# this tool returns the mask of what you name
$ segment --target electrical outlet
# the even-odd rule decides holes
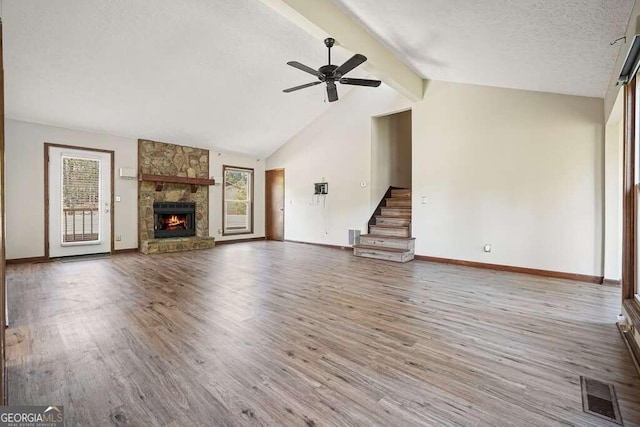
[[[491,252],[492,248],[493,247],[489,244],[485,244],[483,248],[484,252],[489,253]]]
[[[116,235],[116,241],[121,241],[121,235]]]
[[[220,236],[222,233],[222,229],[218,229],[217,232]]]

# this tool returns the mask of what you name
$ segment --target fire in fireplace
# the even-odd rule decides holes
[[[187,215],[160,215],[160,229],[164,230],[168,230],[187,229]]]
[[[158,202],[153,204],[154,212],[154,234],[155,238],[183,237],[195,235],[195,203],[185,202]]]

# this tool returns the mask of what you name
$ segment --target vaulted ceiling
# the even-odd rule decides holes
[[[315,77],[285,65],[287,61],[296,60],[315,67],[326,64],[327,52],[323,44],[257,0],[109,0],[3,0],[6,95],[6,117],[14,119],[138,138],[145,138],[254,154],[260,156],[271,153],[328,108],[324,84],[290,94],[283,94],[281,89],[313,81]],[[353,54],[338,47],[333,52],[334,64],[345,60]],[[338,90],[342,96],[348,89],[342,85]],[[353,77],[364,76],[354,70]]]
[[[314,77],[287,66],[286,61],[296,60],[316,68],[326,63],[326,47],[316,38],[258,0],[3,0],[6,95],[7,118],[136,138],[145,138],[254,154],[261,157],[268,155],[329,108],[323,84],[288,95],[281,92],[285,88],[313,81]],[[604,94],[619,47],[608,44],[623,33],[634,0],[333,0],[358,25],[362,26],[423,78],[600,97]],[[341,63],[353,54],[338,46],[334,51],[334,63]],[[364,71],[356,70],[350,77],[366,77]],[[348,89],[343,86],[338,89],[343,96]]]
[[[597,97],[604,97],[620,45],[611,46],[610,42],[624,35],[634,1],[629,0],[368,0],[332,0],[425,79],[451,81],[556,93]]]

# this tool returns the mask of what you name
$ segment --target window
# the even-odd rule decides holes
[[[623,116],[624,123],[623,164],[622,168],[623,182],[622,253],[622,299],[635,299],[640,302],[640,298],[637,278],[640,259],[640,239],[638,217],[640,210],[640,182],[639,178],[640,168],[639,150],[640,110],[639,100],[640,90],[638,86],[638,73],[631,80],[624,88],[624,109]]]
[[[633,86],[634,95],[633,99],[634,103],[633,114],[635,118],[633,122],[633,139],[632,143],[634,148],[633,171],[634,175],[633,180],[633,190],[635,209],[633,212],[633,221],[635,225],[635,233],[634,237],[635,252],[634,254],[636,259],[632,260],[635,274],[632,275],[633,285],[633,291],[636,301],[640,302],[640,289],[638,289],[638,271],[640,251],[640,239],[638,233],[640,229],[640,223],[638,223],[638,202],[640,202],[640,184],[639,186],[640,160],[637,155],[640,154],[639,139],[638,131],[640,130],[640,120],[638,104],[640,89],[638,86],[638,73],[633,79]],[[623,290],[623,298],[627,298],[624,294]],[[624,216],[624,207],[623,214]]]
[[[238,234],[248,234],[253,233],[253,169],[228,166],[223,166],[223,235]]]
[[[99,209],[100,183],[100,160],[62,156],[62,202],[61,207],[62,229],[61,243],[99,241],[100,221]]]
[[[634,175],[633,180],[635,227],[634,243],[635,247],[635,257],[632,261],[634,265],[634,273],[632,277],[633,287],[633,293],[637,302],[640,303],[640,292],[638,280],[638,267],[640,264],[640,237],[639,233],[640,227],[640,223],[638,223],[638,217],[640,213],[640,160],[638,156],[640,152],[640,104],[640,87],[638,83],[640,80],[640,70],[634,77],[631,86],[634,93],[633,99],[634,105],[631,113],[634,115],[633,126],[632,130],[633,134],[632,141],[634,154],[633,159],[633,171]],[[628,298],[624,294],[623,290],[623,298]]]

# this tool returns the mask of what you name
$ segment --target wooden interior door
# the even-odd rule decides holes
[[[284,193],[284,169],[266,170],[265,184],[266,202],[265,228],[266,238],[270,240],[284,241],[284,208],[285,204]]]

